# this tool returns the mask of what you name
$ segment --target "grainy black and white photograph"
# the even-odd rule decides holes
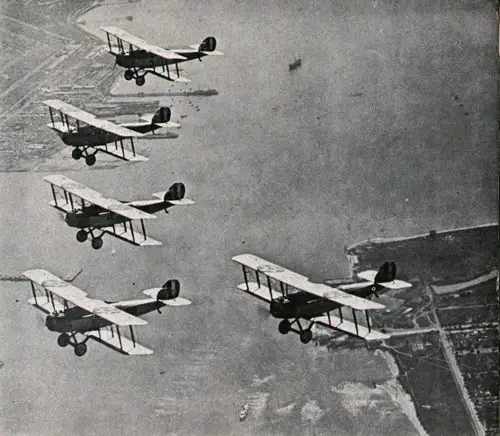
[[[499,172],[498,147],[499,20],[497,0],[250,0],[0,0],[0,185],[2,206],[0,216],[0,435],[215,436],[495,436],[499,430],[498,249]]]

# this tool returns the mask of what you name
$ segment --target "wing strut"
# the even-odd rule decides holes
[[[120,345],[120,347],[123,351],[123,347],[120,333],[119,328],[118,324],[117,326],[116,324],[116,328],[119,341]]]
[[[247,291],[250,291],[246,269],[244,265],[242,265],[243,273],[246,286],[247,287]]]
[[[133,330],[132,325],[129,326],[130,330],[131,338],[133,342],[135,348],[136,343],[134,334]]]
[[[356,334],[359,335],[359,332],[357,320],[355,312],[355,310],[356,309],[352,308],[352,312],[353,316],[356,329]]]
[[[145,242],[147,240],[146,231],[144,223],[144,220],[142,219],[140,220],[142,229],[143,232]]]
[[[255,269],[257,283],[259,288],[260,288],[261,284],[260,286],[260,279],[259,272],[256,270]]]
[[[367,322],[367,326],[370,333],[371,331],[371,327],[370,322],[369,315],[368,311],[365,311],[366,320]]]
[[[33,281],[30,281],[31,287],[32,289],[32,293],[36,304],[38,305],[36,293]]]
[[[49,111],[52,124],[53,128],[54,126],[54,119],[53,115],[52,108],[49,107]]]
[[[339,314],[339,316],[342,324],[343,321],[343,317],[342,308],[340,307],[338,308]]]

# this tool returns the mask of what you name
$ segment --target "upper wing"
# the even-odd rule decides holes
[[[47,271],[39,269],[34,270],[28,270],[22,273],[25,277],[41,286],[49,292],[63,299],[68,302],[119,326],[145,325],[147,322],[140,318],[135,317],[119,309],[100,300],[88,298],[85,292],[67,283],[61,279]]]
[[[113,26],[106,27],[101,27],[101,29],[107,33],[112,35],[123,41],[124,41],[134,46],[161,57],[168,60],[187,60],[184,56],[178,54],[173,51],[169,50],[150,44],[142,39],[131,34],[123,30]]]
[[[248,267],[273,279],[279,281],[292,287],[306,292],[338,303],[358,310],[362,310],[381,309],[385,307],[384,305],[349,294],[323,284],[313,283],[308,280],[308,278],[258,257],[250,254],[242,254],[231,258],[236,262]]]
[[[389,289],[402,289],[412,287],[410,283],[400,280],[395,279],[389,282],[380,282],[376,283]],[[369,281],[371,283],[375,283],[375,278],[378,272],[374,270],[367,270],[358,273],[357,276],[362,279]]]
[[[73,118],[95,127],[114,134],[122,138],[139,137],[144,135],[134,131],[123,127],[106,120],[98,119],[93,115],[80,109],[59,100],[45,100],[43,103],[51,108],[59,111]]]
[[[147,219],[153,219],[157,216],[149,214],[120,202],[117,200],[104,197],[102,194],[89,188],[62,175],[52,175],[44,177],[44,180],[62,189],[67,192],[105,209],[132,220]]]

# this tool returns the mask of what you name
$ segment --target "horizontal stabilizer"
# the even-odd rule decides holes
[[[389,289],[403,289],[408,288],[413,286],[409,283],[398,279],[386,282],[378,282],[377,284]],[[378,271],[372,270],[367,270],[358,273],[357,276],[362,279],[368,281],[367,285],[371,283],[375,283],[375,279]]]
[[[188,205],[195,204],[195,202],[191,199],[184,199],[186,198],[179,200],[168,200],[168,203],[170,203],[174,205]],[[168,191],[163,191],[161,192],[157,192],[152,194],[153,196],[162,200],[164,199]]]
[[[193,303],[189,300],[181,297],[176,297],[176,298],[165,300],[160,300],[165,304],[172,307],[185,306],[192,304]],[[161,288],[150,288],[152,289],[147,289],[143,291],[144,294],[156,300],[159,292],[163,289]]]
[[[118,337],[118,334],[107,329],[102,329],[99,331],[90,331],[83,334],[105,345],[114,350],[126,355],[149,355],[153,354],[153,351],[129,339],[121,334]]]
[[[350,321],[344,319],[342,320],[338,317],[331,315],[328,318],[327,314],[313,319],[317,324],[343,332],[353,336],[359,337],[366,340],[366,341],[383,340],[390,338],[390,335],[376,331],[372,329],[370,330],[365,326],[358,324],[357,325]]]

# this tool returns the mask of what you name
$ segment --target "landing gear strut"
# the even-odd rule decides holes
[[[284,319],[278,324],[278,329],[281,334],[286,334],[292,331],[298,334],[302,343],[307,344],[312,340],[313,335],[311,329],[315,322],[311,322],[307,328],[303,328],[301,324],[299,319],[294,319],[291,323],[288,319]],[[295,323],[298,327],[298,329],[292,328]]]

